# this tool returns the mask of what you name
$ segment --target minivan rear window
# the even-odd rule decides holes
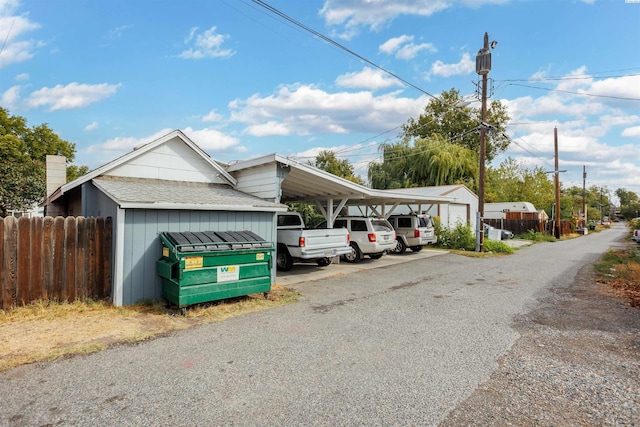
[[[373,220],[372,223],[374,231],[392,231],[386,221],[382,220]]]
[[[433,221],[431,217],[420,217],[420,227],[433,227]]]

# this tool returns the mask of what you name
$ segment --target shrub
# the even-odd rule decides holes
[[[557,240],[554,236],[534,231],[534,230],[530,229],[525,234],[517,236],[520,238],[533,241],[536,242],[542,242],[544,241],[549,242],[554,242]]]
[[[484,240],[483,249],[484,252],[503,253],[510,254],[514,252],[514,248],[507,244],[502,241],[498,241],[486,239]]]
[[[439,220],[435,220],[435,229],[438,239],[437,246],[442,248],[464,250],[475,250],[475,237],[470,226],[458,223],[455,228],[451,229],[450,228],[442,227]]]

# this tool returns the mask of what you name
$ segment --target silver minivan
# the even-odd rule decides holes
[[[437,237],[435,233],[434,222],[430,215],[406,214],[399,214],[395,215],[391,215],[388,220],[394,228],[396,232],[396,245],[391,252],[401,254],[408,248],[415,252],[421,251],[424,245],[433,244],[437,243]]]
[[[383,256],[386,252],[394,249],[396,245],[396,234],[393,228],[389,222],[383,218],[361,217],[338,217],[334,223],[334,228],[347,228],[350,234],[353,251],[351,254],[343,255],[344,261],[355,263],[361,261],[364,255],[368,256],[372,259],[377,259]]]

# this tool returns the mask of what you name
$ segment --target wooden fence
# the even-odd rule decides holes
[[[537,232],[544,233],[546,222],[535,219],[486,219],[485,217],[484,222],[496,228],[509,230],[516,234],[524,234],[531,230]]]
[[[531,230],[545,234],[554,235],[554,221],[545,221],[534,219],[489,219],[485,218],[484,222],[496,228],[509,230],[516,234],[524,234]],[[562,236],[575,232],[575,227],[571,220],[564,220],[560,222]]]
[[[26,304],[40,299],[62,301],[84,300],[88,298],[101,299],[109,296],[111,291],[111,268],[112,222],[111,218],[91,217],[69,217],[21,218],[8,217],[0,220],[0,308],[4,309],[13,306]]]

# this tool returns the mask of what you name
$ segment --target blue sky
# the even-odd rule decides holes
[[[528,166],[553,171],[553,129],[558,128],[562,186],[582,186],[582,167],[587,166],[587,186],[602,186],[612,192],[622,187],[640,194],[640,0],[539,0],[267,0],[267,4],[412,84],[408,85],[283,19],[250,0],[106,0],[0,0],[0,106],[26,118],[29,126],[46,123],[63,138],[77,145],[76,164],[94,168],[174,129],[181,129],[216,160],[232,162],[275,152],[307,161],[323,149],[332,149],[355,165],[357,173],[366,176],[367,164],[377,158],[379,143],[396,141],[401,125],[418,116],[431,98],[454,87],[473,102],[477,77],[474,58],[482,45],[485,31],[498,43],[492,54],[493,98],[506,104],[512,119],[507,130],[513,141],[508,152],[493,163],[494,167],[508,155]]]

